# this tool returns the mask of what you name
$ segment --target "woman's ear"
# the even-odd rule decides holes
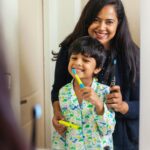
[[[96,68],[94,71],[94,73],[95,75],[99,73],[102,69],[103,68]]]

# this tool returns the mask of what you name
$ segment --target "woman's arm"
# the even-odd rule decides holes
[[[61,48],[58,56],[55,69],[55,73],[54,82],[51,93],[51,98],[53,106],[54,115],[52,120],[53,124],[54,127],[59,134],[63,134],[66,128],[58,123],[58,120],[63,120],[64,118],[62,114],[61,113],[59,102],[58,95],[60,88],[66,84],[68,81],[69,83],[69,79],[71,80],[67,69],[68,63],[68,56],[67,49]]]
[[[58,56],[55,69],[54,82],[53,87],[52,85],[51,98],[53,104],[54,102],[59,100],[58,98],[58,94],[61,87],[65,85],[67,83],[71,81],[71,77],[68,72],[68,53],[67,49],[63,48],[61,48],[59,53]]]
[[[120,87],[118,86],[111,87],[111,90],[115,92],[113,92],[107,95],[107,105],[108,107],[113,109],[117,112],[116,115],[120,118],[124,117],[130,119],[138,119],[139,117],[139,86],[138,82],[136,87],[136,85],[132,86],[130,90],[128,91],[130,92],[129,96],[125,96],[123,99],[122,94],[120,90]]]
[[[136,79],[133,85],[130,81],[129,83],[129,77],[131,76],[130,71],[127,71],[126,75],[125,76],[127,79],[125,83],[121,77],[121,68],[118,68],[116,71],[116,80],[118,85],[122,85],[123,87],[117,86],[111,87],[110,89],[112,92],[108,95],[107,100],[107,105],[112,108],[116,111],[116,117],[119,118],[135,119],[139,119],[139,93],[140,85],[139,68],[139,63],[140,62],[136,61],[137,62],[136,64],[137,68],[136,75]],[[126,70],[129,70],[128,66],[127,65]],[[122,84],[123,82],[123,85]]]
[[[139,97],[140,93],[139,80],[140,79],[138,79],[135,84],[135,85],[132,86],[130,90],[130,94],[129,101],[126,101],[126,102],[128,105],[129,109],[127,113],[123,115],[125,116],[124,117],[131,119],[139,119],[139,112],[140,112],[139,108],[139,104],[140,98],[139,100],[140,95]]]

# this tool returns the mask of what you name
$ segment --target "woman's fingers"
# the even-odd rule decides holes
[[[107,99],[107,104],[112,104],[116,103],[116,99],[114,98],[109,98],[111,99]]]
[[[111,92],[116,91],[114,92],[119,92],[120,90],[120,86],[114,85],[116,86],[111,86],[110,89]]]
[[[117,112],[120,112],[120,109],[123,101],[122,100],[122,95],[120,90],[120,86],[112,86],[110,89],[111,93],[110,91],[110,95],[109,93],[106,98],[107,98],[106,103],[108,108],[110,108]]]
[[[110,92],[111,90],[110,94],[107,95],[107,100],[114,99],[112,100],[119,98],[120,99],[122,97],[120,89],[120,86],[114,86],[110,88]]]
[[[116,104],[107,104],[107,106],[110,110],[110,108],[117,112],[119,112],[118,105]]]

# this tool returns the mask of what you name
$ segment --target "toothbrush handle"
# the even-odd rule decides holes
[[[67,122],[63,120],[59,120],[59,123],[67,127],[70,127],[75,129],[79,129],[79,126],[76,125],[69,122]]]
[[[84,88],[85,86],[84,85],[77,74],[76,73],[75,77],[80,87],[80,88]]]

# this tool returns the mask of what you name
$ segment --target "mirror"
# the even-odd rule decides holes
[[[73,29],[81,13],[82,9],[88,0],[67,0],[63,1],[57,0],[38,0],[40,1],[32,0],[12,0],[10,3],[4,0],[0,0],[1,8],[0,10],[2,23],[4,41],[6,48],[6,52],[10,74],[11,76],[12,107],[14,108],[15,115],[17,116],[18,120],[28,136],[30,137],[32,125],[30,108],[37,102],[41,104],[43,111],[42,117],[39,121],[38,135],[37,140],[37,147],[50,147],[51,143],[50,137],[51,137],[53,129],[51,121],[53,114],[50,97],[50,91],[54,80],[54,76],[55,62],[50,61],[52,57],[51,52],[53,50],[59,52],[59,44]],[[140,13],[139,10],[140,2],[136,0],[121,0],[124,4],[129,22],[130,29],[134,40],[140,47],[140,28],[139,17]],[[25,105],[19,104],[25,102]]]

